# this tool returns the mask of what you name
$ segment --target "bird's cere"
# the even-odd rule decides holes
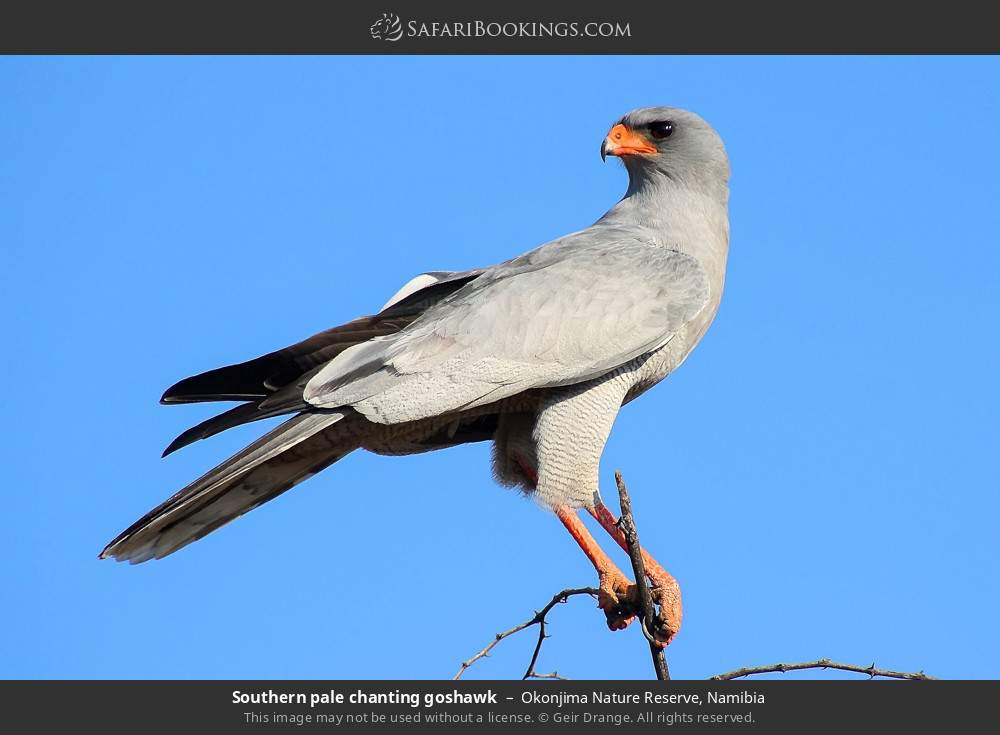
[[[619,123],[613,126],[602,145],[601,154],[603,160],[608,155],[620,156],[642,154],[656,154],[658,150],[644,135]]]

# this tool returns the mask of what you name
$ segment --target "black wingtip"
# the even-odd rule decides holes
[[[166,405],[221,401],[241,401],[256,400],[267,396],[270,392],[263,386],[268,374],[265,362],[260,370],[261,375],[247,375],[245,371],[250,363],[243,363],[235,365],[223,367],[180,380],[165,390],[160,399],[160,403]]]
[[[165,405],[174,404],[182,402],[177,399],[174,394],[176,384],[166,390],[161,396],[158,403]]]
[[[192,401],[190,387],[193,379],[189,377],[176,382],[166,389],[159,399],[161,404],[166,405],[186,403]]]
[[[204,422],[183,432],[174,439],[163,451],[160,458],[164,458],[178,450],[195,442],[205,438],[210,435],[204,429]]]
[[[295,411],[300,407],[296,404],[288,408],[284,406],[264,410],[258,402],[244,403],[206,420],[186,430],[179,435],[166,447],[161,457],[165,457],[182,448],[201,440],[214,436],[223,431],[245,424]]]
[[[201,431],[195,431],[200,427],[195,427],[178,435],[163,451],[160,458],[164,458],[182,448],[206,438],[211,435]]]
[[[185,379],[172,385],[164,391],[159,400],[161,405],[174,405],[194,402],[198,402],[199,398],[196,396],[192,396],[185,391],[185,383],[190,379]]]

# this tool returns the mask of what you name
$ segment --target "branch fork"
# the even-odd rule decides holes
[[[643,557],[627,488],[620,472],[615,474],[622,515],[615,523],[624,536],[635,579],[638,594],[640,627],[648,643],[657,680],[670,680],[670,675],[663,648],[676,631],[671,631],[665,624],[662,603],[658,611],[654,599],[654,592],[648,585]],[[473,664],[489,655],[493,648],[505,639],[532,626],[539,626],[538,636],[528,665],[521,679],[565,679],[557,672],[539,673],[536,668],[542,645],[548,636],[546,630],[547,616],[556,605],[567,603],[572,596],[587,595],[597,600],[600,590],[592,587],[566,588],[555,594],[549,602],[529,619],[505,631],[496,634],[491,642],[462,664],[453,679],[458,680]],[[922,672],[904,672],[877,668],[874,662],[868,667],[838,662],[825,658],[812,661],[789,663],[779,663],[754,667],[745,667],[712,676],[710,680],[731,680],[755,675],[813,669],[831,669],[867,675],[870,679],[885,678],[908,680],[931,680],[935,678]]]

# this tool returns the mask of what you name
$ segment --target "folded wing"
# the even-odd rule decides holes
[[[458,290],[481,274],[482,269],[460,272],[431,272],[418,275],[401,288],[377,315],[363,317],[319,333],[303,341],[252,360],[212,370],[184,379],[167,389],[160,400],[164,405],[212,401],[242,401],[246,402],[190,428],[174,439],[164,452],[164,456],[192,443],[240,425],[309,408],[301,399],[305,381],[321,367],[349,348],[375,338],[394,334],[409,325],[427,309]]]
[[[346,350],[307,381],[302,395],[307,403],[326,408],[350,406],[375,422],[392,423],[415,420],[489,403],[530,389],[576,383],[601,375],[665,344],[709,302],[710,288],[706,274],[694,258],[638,238],[618,238],[608,242],[592,230],[568,237],[488,270],[448,298],[433,305],[403,331],[375,338]]]

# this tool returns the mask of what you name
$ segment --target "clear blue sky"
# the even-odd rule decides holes
[[[742,665],[822,657],[955,677],[996,677],[998,587],[997,337],[1000,210],[1000,59],[790,58],[512,58],[89,58],[0,60],[0,219],[4,408],[0,675],[7,677],[439,678],[563,587],[593,584],[592,569],[554,518],[491,480],[486,443],[405,459],[359,454],[167,560],[131,567],[95,558],[102,546],[135,518],[259,433],[260,425],[231,432],[159,460],[165,443],[212,408],[158,406],[160,391],[183,376],[260,354],[373,310],[418,271],[489,265],[592,222],[621,196],[626,177],[618,162],[600,163],[598,144],[615,118],[633,107],[669,103],[697,110],[720,130],[732,159],[732,243],[726,294],[713,329],[681,370],[620,414],[601,468],[605,497],[614,498],[612,471],[622,469],[632,489],[643,542],[681,580],[686,622],[668,657],[676,677],[702,677]],[[538,668],[577,678],[648,678],[648,652],[636,629],[612,635],[591,603],[581,598],[556,610]],[[531,633],[505,643],[469,676],[519,677],[534,644]]]

